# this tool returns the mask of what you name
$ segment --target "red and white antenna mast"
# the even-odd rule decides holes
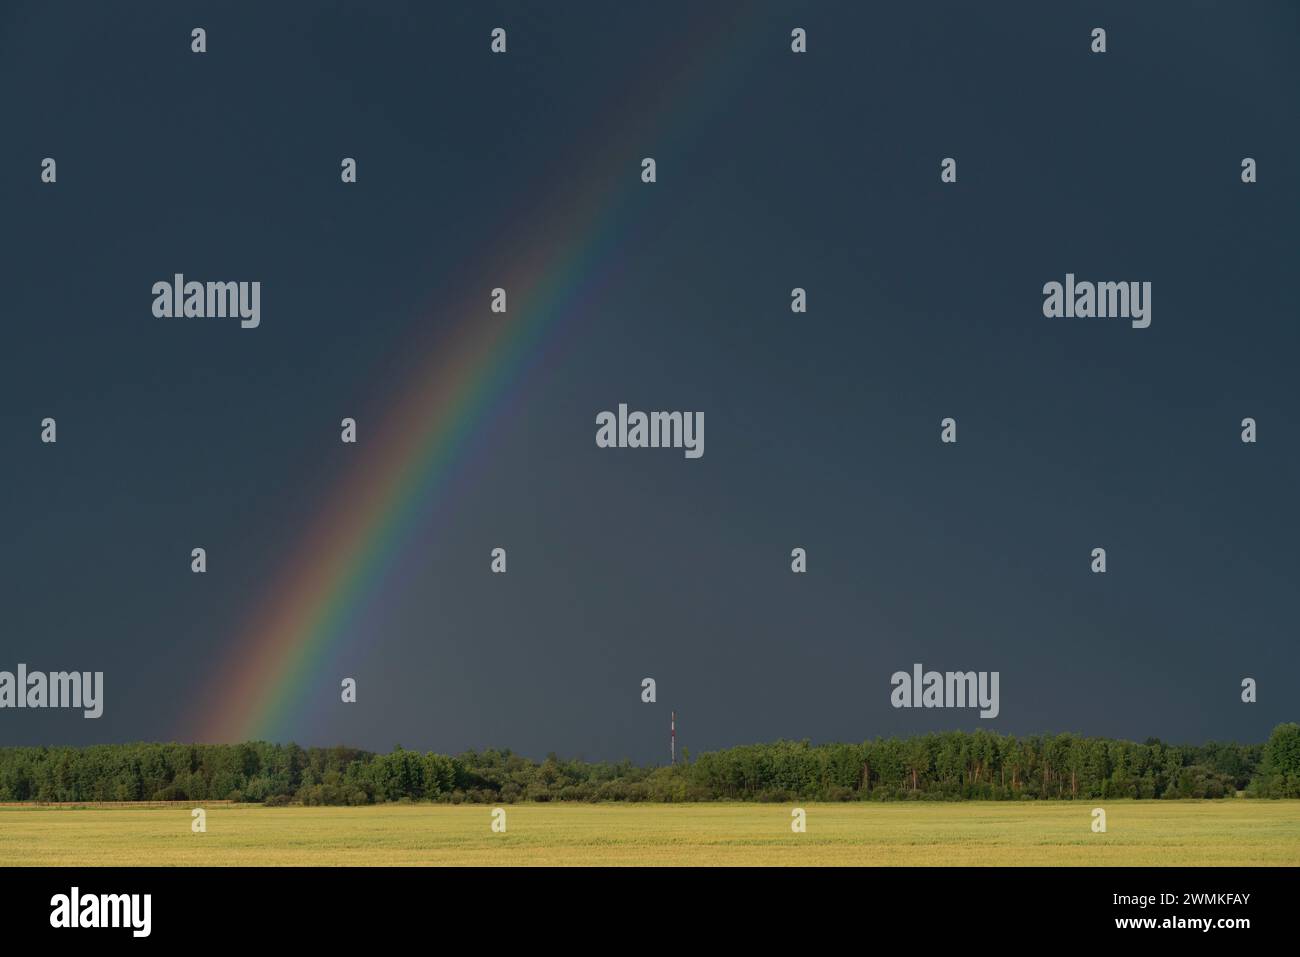
[[[675,711],[672,711],[670,721],[670,748],[671,764],[675,766]]]

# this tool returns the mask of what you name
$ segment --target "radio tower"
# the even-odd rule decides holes
[[[670,721],[670,748],[671,764],[675,767],[675,711],[672,711]]]

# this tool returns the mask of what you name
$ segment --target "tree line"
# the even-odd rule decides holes
[[[989,800],[1225,798],[1241,792],[1256,798],[1300,797],[1300,724],[1279,724],[1265,744],[1211,743],[1195,746],[1084,737],[1069,733],[1020,737],[986,731],[934,733],[907,738],[882,738],[855,744],[778,741],[704,753],[673,766],[641,766],[628,762],[592,762],[549,755],[541,762],[504,750],[471,751],[455,756],[395,749],[385,755],[347,747],[313,748],[263,742],[226,745],[136,743],[82,747],[0,747],[0,801],[97,802],[166,800],[358,805],[405,800],[450,802],[583,801]]]

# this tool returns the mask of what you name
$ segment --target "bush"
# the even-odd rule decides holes
[[[343,747],[324,749],[256,742],[237,745],[149,744],[0,748],[0,798],[18,801],[200,801],[212,798],[282,806],[295,799],[309,805],[359,805],[392,800],[482,804],[528,800],[660,802],[735,800],[776,802],[816,800],[973,800],[1225,798],[1242,791],[1251,797],[1300,797],[1300,724],[1276,726],[1266,744],[1209,743],[1201,746],[1174,746],[1153,738],[1141,743],[1064,734],[1018,738],[985,731],[932,733],[906,739],[890,738],[851,744],[780,741],[705,753],[672,767],[560,759],[552,754],[539,762],[505,750],[470,751],[458,757],[396,750],[385,756]]]

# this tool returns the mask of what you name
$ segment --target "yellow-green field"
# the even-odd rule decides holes
[[[792,833],[790,804],[718,804],[648,805],[526,804],[505,806],[507,833],[492,833],[490,806],[398,805],[351,808],[228,806],[207,808],[207,833],[192,833],[190,807],[145,808],[0,806],[0,865],[1219,865],[1300,865],[1300,803],[1238,800],[1210,802],[985,803],[806,804],[807,833]],[[1107,833],[1091,832],[1093,806],[1107,810]]]

